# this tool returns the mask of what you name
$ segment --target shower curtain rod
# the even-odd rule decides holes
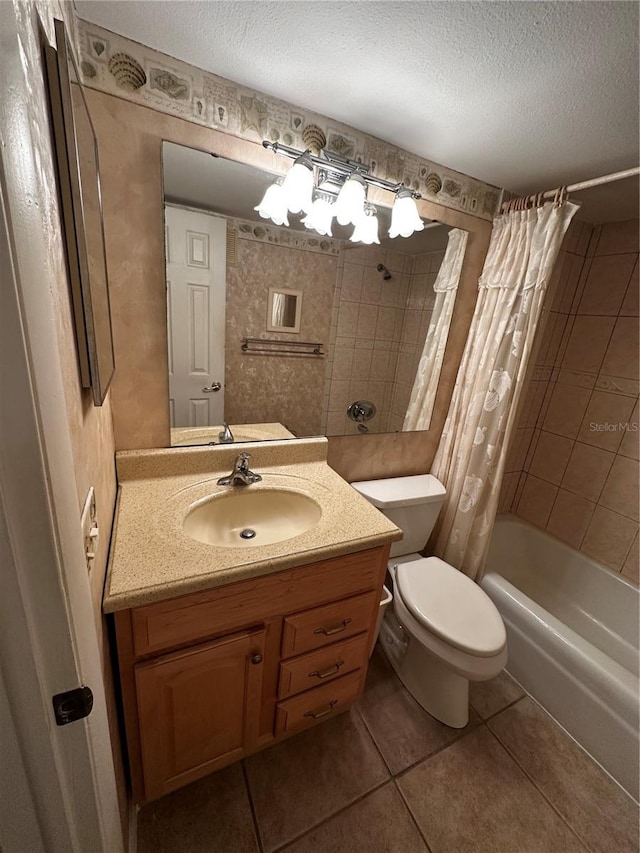
[[[575,192],[597,186],[606,184],[634,176],[640,175],[640,167],[633,168],[613,173],[574,184],[567,186],[567,192]],[[553,197],[557,191],[555,189],[544,192],[543,196],[545,199]]]
[[[613,173],[570,185],[564,188],[566,194],[606,184],[627,178],[640,175],[640,167],[634,167],[629,169]],[[537,194],[530,194],[518,197],[513,195],[507,191],[503,191],[498,208],[504,212],[507,208],[507,206],[511,206],[518,202],[538,199],[542,201],[556,197],[562,188],[557,188]],[[505,192],[511,196],[506,202],[504,199]]]

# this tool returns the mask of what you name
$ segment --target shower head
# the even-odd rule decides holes
[[[392,279],[392,275],[385,265],[380,262],[377,266],[377,270],[384,273],[382,278],[387,281]]]

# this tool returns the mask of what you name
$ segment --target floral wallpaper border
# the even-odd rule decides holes
[[[301,136],[304,126],[315,123],[327,136],[327,149],[370,165],[373,173],[387,180],[404,183],[446,207],[472,214],[490,221],[496,212],[500,196],[500,189],[444,167],[338,122],[264,94],[254,91],[175,59],[165,54],[77,18],[75,24],[76,43],[83,83],[87,86],[163,112],[255,142],[260,142],[266,138],[304,149]],[[441,188],[435,195],[431,190],[439,184]]]
[[[238,239],[244,239],[256,242],[260,242],[318,253],[334,255],[338,255],[341,248],[341,241],[336,239],[316,236],[311,231],[308,235],[301,232],[264,223],[229,217],[225,217],[229,228],[236,231]]]

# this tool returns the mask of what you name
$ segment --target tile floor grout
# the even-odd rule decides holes
[[[523,696],[518,697],[503,707],[496,711],[495,711],[485,718],[482,717],[479,711],[474,708],[474,710],[480,718],[483,724],[485,724],[516,704],[526,697],[533,698],[516,682],[518,686],[523,692]],[[474,706],[470,703],[471,707]]]
[[[503,746],[498,737],[486,726],[486,722],[521,701],[526,696],[521,696],[484,720],[478,711],[470,704],[479,720],[470,727],[461,728],[457,737],[396,772],[391,769],[376,741],[375,737],[356,703],[352,706],[352,710],[358,714],[373,745],[389,774],[389,778],[376,785],[339,809],[325,817],[316,824],[309,826],[302,832],[275,848],[268,853],[280,853],[288,847],[348,810],[385,786],[392,783],[398,792],[409,815],[427,849],[427,853],[431,853],[431,849],[410,808],[397,781],[422,763],[429,760],[483,726]],[[256,814],[253,803],[247,771],[243,761],[243,775],[251,810],[256,835],[261,853],[266,853],[261,838]],[[519,768],[525,772],[515,758],[511,756]]]
[[[405,808],[408,813],[413,824],[415,826],[427,849],[427,853],[432,853],[431,848],[424,834],[419,825],[417,820],[406,799],[401,788],[398,783],[398,777],[393,777],[393,783],[403,803]]]
[[[640,808],[640,802],[633,797],[587,750],[562,724],[558,722],[544,706],[505,670],[504,671],[525,694],[490,716],[483,722],[489,722],[519,702],[526,698],[536,705],[553,724],[561,730],[566,737],[570,739],[589,760],[594,763],[605,776],[613,782],[620,791],[633,802],[635,806]]]
[[[423,820],[419,814],[414,814],[408,797],[400,785],[400,781],[422,766],[427,764],[451,747],[455,747],[464,739],[476,732],[482,732],[482,726],[508,761],[514,765],[528,785],[541,796],[539,809],[550,807],[549,818],[553,814],[567,833],[567,838],[572,837],[584,853],[596,853],[600,848],[593,838],[588,841],[590,831],[586,825],[582,829],[587,832],[584,839],[580,827],[580,816],[564,806],[567,815],[563,814],[543,788],[544,778],[537,781],[526,768],[526,756],[519,758],[490,724],[499,717],[513,709],[525,700],[533,702],[544,714],[553,725],[558,725],[548,712],[516,682],[507,674],[507,678],[515,684],[522,694],[490,714],[484,719],[470,700],[470,706],[475,718],[465,728],[454,731],[452,740],[438,746],[395,772],[391,769],[390,762],[400,764],[413,756],[416,752],[402,753],[395,760],[393,751],[389,752],[389,745],[385,739],[384,728],[377,732],[380,743],[376,737],[375,717],[368,720],[370,709],[365,705],[361,707],[360,701],[355,702],[345,715],[353,714],[352,719],[363,732],[362,750],[376,756],[380,767],[386,774],[386,778],[372,785],[368,790],[361,792],[348,802],[342,802],[340,807],[321,818],[318,822],[306,826],[284,841],[278,839],[282,834],[279,829],[275,834],[266,826],[266,835],[264,839],[261,833],[260,823],[250,779],[249,770],[244,760],[240,762],[241,770],[238,779],[244,787],[246,802],[249,808],[253,833],[252,847],[256,853],[282,853],[291,846],[305,845],[305,839],[322,830],[323,838],[335,831],[330,828],[322,829],[337,820],[339,826],[349,825],[351,818],[344,818],[345,813],[355,810],[354,819],[363,809],[358,807],[369,798],[386,788],[390,789],[387,794],[380,794],[384,798],[392,795],[397,800],[393,816],[414,833],[415,843],[421,842],[426,850],[422,853],[431,853],[431,848],[425,833],[431,826],[428,822],[422,830],[419,820]],[[403,702],[407,697],[414,706],[415,701],[402,685],[398,684],[395,691],[403,694]],[[498,692],[496,697],[498,702],[507,700],[509,693]],[[487,702],[484,698],[480,703],[490,707],[495,704],[495,700]],[[390,676],[394,681],[398,677],[390,672],[382,677]],[[560,727],[563,733],[576,744],[575,740]],[[373,853],[378,849],[374,841],[371,849]],[[364,784],[370,784],[375,780],[370,777]],[[291,807],[295,809],[295,795]],[[388,666],[383,654],[383,665]],[[581,748],[587,758],[592,758]],[[371,688],[378,682],[374,679]],[[402,805],[397,805],[398,796]],[[462,747],[463,751],[467,750],[471,747]],[[517,718],[520,712],[514,711]],[[312,819],[313,813],[306,818]],[[425,747],[430,744],[426,740]],[[384,697],[379,701],[385,702]],[[246,826],[248,832],[248,820]],[[269,846],[275,842],[275,846]]]
[[[540,794],[556,813],[562,821],[589,853],[595,853],[584,838],[583,839],[576,829],[572,825],[568,820],[558,809],[518,760],[516,756],[503,742],[498,735],[487,726],[487,730],[496,740]],[[527,693],[523,698],[531,698]]]
[[[416,828],[427,849],[427,853],[431,853],[431,848],[397,782],[421,764],[430,760],[481,727],[485,729],[507,753],[521,771],[532,784],[572,833],[589,853],[594,853],[588,845],[548,798],[520,763],[517,758],[488,726],[488,722],[530,696],[519,684],[524,694],[484,719],[470,701],[470,706],[478,717],[478,722],[459,730],[460,734],[452,740],[440,746],[398,771],[394,773],[378,745],[374,735],[356,702],[350,709],[356,712],[363,724],[369,738],[389,774],[389,778],[376,785],[339,809],[325,817],[316,824],[306,827],[304,831],[289,839],[284,843],[272,849],[269,853],[280,853],[288,847],[324,825],[390,783],[392,783],[399,794],[413,824]],[[249,803],[256,837],[260,853],[265,853],[245,764],[242,760],[243,778]]]
[[[478,717],[478,722],[473,724],[469,729],[469,723],[463,728],[458,730],[460,734],[447,743],[437,747],[433,750],[395,773],[392,770],[377,743],[374,735],[364,716],[355,702],[353,706],[358,714],[383,761],[389,772],[391,778],[395,779],[401,775],[414,768],[419,764],[441,752],[449,746],[459,741],[485,722],[479,713],[473,708]],[[402,689],[415,703],[415,700],[403,685]]]
[[[303,831],[272,850],[268,853],[280,853],[290,845],[300,840],[310,833],[315,831],[339,815],[345,812],[366,798],[395,780],[391,777],[377,784],[369,790],[330,814],[321,819],[318,823],[308,827]]]
[[[264,847],[261,836],[253,799],[251,792],[245,760],[243,759],[240,763],[241,765],[243,780],[253,822],[253,826],[259,853],[264,853]]]

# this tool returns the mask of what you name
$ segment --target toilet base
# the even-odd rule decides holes
[[[467,725],[469,718],[469,680],[453,671],[441,662],[403,629],[393,613],[388,611],[383,622],[380,635],[381,644],[387,658],[401,681],[422,708],[439,721],[452,728],[462,728]]]

